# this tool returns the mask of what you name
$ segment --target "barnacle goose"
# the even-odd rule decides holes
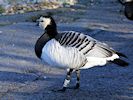
[[[60,90],[58,91],[65,91],[68,86],[69,85],[72,72],[76,72],[77,78],[75,89],[78,89],[80,85],[79,80],[80,82],[80,70],[83,69],[87,69],[96,66],[102,66],[106,64],[108,63],[106,62],[112,62],[118,65],[122,66],[126,66],[129,64],[128,63],[120,59],[120,56],[125,57],[126,57],[124,54],[120,53],[117,52],[107,45],[107,44],[100,42],[97,40],[87,35],[85,35],[82,33],[77,32],[73,31],[65,31],[58,33],[57,30],[56,24],[54,20],[51,16],[43,16],[38,20],[39,22],[39,26],[45,30],[44,34],[38,39],[35,45],[35,52],[38,58],[39,58],[43,61],[54,67],[54,66],[67,69],[67,75],[63,85],[63,88]]]

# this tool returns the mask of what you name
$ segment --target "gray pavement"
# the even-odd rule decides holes
[[[126,19],[124,15],[118,11],[123,7],[114,0],[109,0],[109,2],[102,2],[97,4],[82,6],[84,8],[78,9],[81,11],[82,9],[84,13],[80,17],[80,18],[72,22],[67,23],[58,21],[58,17],[60,18],[64,16],[63,18],[67,18],[67,15],[56,16],[55,17],[58,23],[58,28],[60,31],[65,30],[73,30],[83,32],[103,42],[107,43],[115,49],[123,53],[128,56],[128,59],[124,59],[131,64],[127,67],[120,67],[113,64],[109,64],[105,66],[101,67],[96,67],[86,70],[81,70],[81,86],[79,90],[73,90],[69,89],[64,93],[53,92],[52,90],[56,89],[61,87],[66,74],[65,70],[55,68],[51,68],[51,67],[42,63],[35,55],[34,50],[34,46],[37,39],[43,32],[39,27],[37,27],[35,23],[25,22],[21,22],[3,26],[0,27],[0,100],[133,100],[133,22]],[[74,86],[76,78],[74,74],[70,86]],[[75,10],[78,16],[80,12],[76,11],[78,6],[75,6]],[[0,21],[1,22],[5,19],[2,17]],[[70,16],[68,12],[68,17]]]

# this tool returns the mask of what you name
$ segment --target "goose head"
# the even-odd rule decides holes
[[[56,24],[54,20],[51,16],[41,16],[38,21],[39,23],[40,28],[42,28],[44,30],[51,30],[56,29]]]

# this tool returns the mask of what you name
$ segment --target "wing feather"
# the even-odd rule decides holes
[[[61,32],[61,36],[62,35],[60,39],[59,38],[59,43],[64,46],[67,47],[71,47],[75,48],[81,52],[86,56],[97,57],[105,58],[106,57],[110,57],[116,52],[106,44],[98,41],[95,39],[87,35],[85,35],[82,33],[71,31],[63,31],[65,32]]]

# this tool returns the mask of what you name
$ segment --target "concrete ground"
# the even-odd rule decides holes
[[[66,73],[63,69],[52,68],[48,65],[44,65],[35,55],[34,50],[34,46],[37,39],[43,32],[35,23],[27,22],[22,22],[15,23],[8,25],[5,24],[0,26],[0,100],[133,100],[133,21],[126,19],[124,15],[120,12],[119,12],[122,8],[120,4],[114,0],[104,0],[98,3],[77,5],[71,8],[74,13],[73,15],[67,11],[60,15],[54,16],[58,24],[58,28],[60,31],[65,30],[73,30],[83,32],[95,38],[108,44],[114,48],[114,49],[127,55],[128,59],[123,59],[131,64],[127,67],[120,67],[113,64],[109,64],[105,66],[101,67],[96,67],[86,70],[81,70],[81,86],[79,90],[73,90],[69,89],[64,93],[53,92],[52,90],[60,88],[62,86]],[[62,18],[66,19],[68,15],[77,19],[67,23],[64,21],[58,21],[58,18]],[[9,22],[14,18],[5,16],[0,17],[0,21],[2,24],[5,20],[10,19]],[[74,86],[76,78],[74,73],[70,86]],[[76,17],[79,16],[79,18]]]

